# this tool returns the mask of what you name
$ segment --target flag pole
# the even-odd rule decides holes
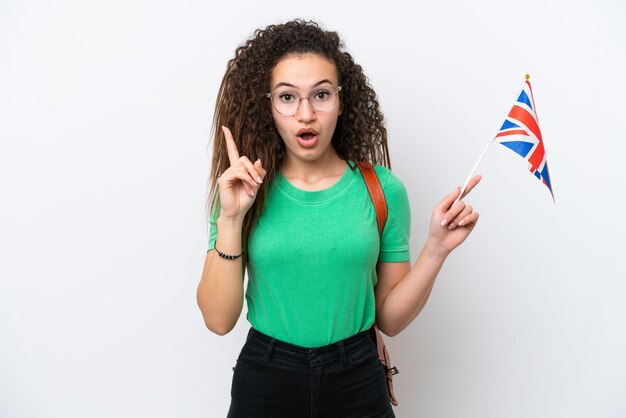
[[[461,197],[465,191],[469,182],[474,174],[478,166],[486,153],[490,146],[493,142],[495,138],[495,134],[492,139],[490,139],[488,143],[483,150],[480,156],[472,169],[472,170],[464,183],[460,193],[456,200],[454,201],[453,205],[457,203],[461,198]]]
[[[459,195],[454,202],[452,206],[458,202],[461,198],[466,189],[468,184],[475,172],[477,168],[490,146],[496,138],[497,132],[496,132],[489,141],[475,164],[473,168],[462,187]],[[529,74],[525,74],[525,80],[529,80],[530,76]],[[533,106],[534,108],[534,103]]]

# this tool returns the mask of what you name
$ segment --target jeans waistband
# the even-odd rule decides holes
[[[369,331],[363,331],[346,339],[322,347],[308,348],[281,341],[267,335],[251,327],[245,344],[259,353],[264,353],[265,362],[275,362],[273,361],[287,362],[293,365],[312,366],[324,364],[339,360],[344,364],[348,363],[348,355],[356,355],[360,352],[367,350],[372,350],[374,346],[368,334]]]

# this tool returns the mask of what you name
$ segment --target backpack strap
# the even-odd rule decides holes
[[[381,237],[388,217],[388,208],[381,183],[371,163],[367,162],[358,162],[358,166],[361,172],[369,194],[375,209],[379,234],[379,238]],[[381,332],[375,323],[369,332],[370,338],[377,348],[379,359],[384,367],[386,377],[388,394],[390,401],[394,406],[399,405],[395,397],[393,387],[393,375],[400,373],[397,368],[391,365],[391,360],[387,350]]]
[[[381,238],[388,216],[388,207],[380,181],[371,163],[367,162],[358,162],[358,166],[361,172],[369,194],[375,209],[379,235]]]

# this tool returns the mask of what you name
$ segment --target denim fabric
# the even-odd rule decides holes
[[[246,342],[239,356],[234,372],[231,393],[231,405],[227,418],[258,418],[262,417],[281,418],[390,418],[395,417],[387,393],[384,371],[375,348],[366,331],[339,342],[322,347],[309,349],[283,342],[251,329]]]

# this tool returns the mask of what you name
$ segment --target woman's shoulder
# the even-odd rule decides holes
[[[390,217],[390,222],[394,224],[398,222],[408,225],[410,222],[410,205],[407,191],[405,186],[401,179],[394,174],[389,168],[379,165],[375,165],[374,168],[382,186],[389,211]]]
[[[404,184],[401,179],[394,174],[390,169],[384,166],[380,165],[374,165],[375,172],[378,176],[382,186],[386,193],[389,189],[389,191],[394,192],[405,192],[405,188]]]

